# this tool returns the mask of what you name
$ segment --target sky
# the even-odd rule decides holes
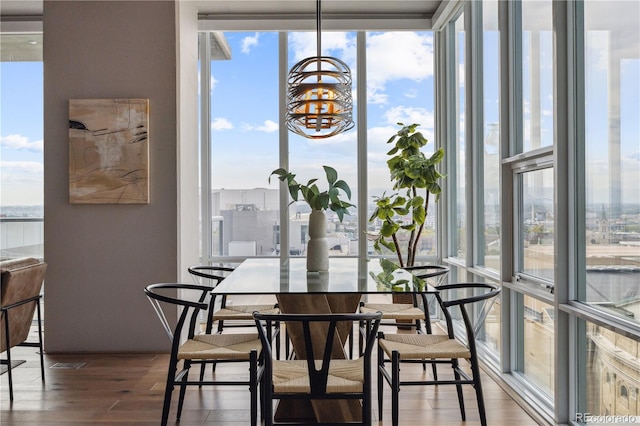
[[[277,33],[227,32],[225,36],[231,46],[232,60],[213,62],[211,79],[214,188],[248,189],[266,187],[277,188],[277,182],[268,180],[271,171],[278,168],[278,142],[279,98],[277,52],[278,46]],[[433,73],[433,34],[429,32],[367,33],[367,99],[368,179],[370,191],[388,189],[390,185],[386,163],[389,146],[385,143],[398,129],[397,122],[422,124],[419,128],[430,141],[425,150],[433,151],[434,117]],[[43,133],[42,63],[4,63],[0,64],[0,141],[1,205],[41,205],[43,201]],[[603,179],[587,179],[589,201],[608,202],[608,151],[607,88],[609,44],[606,31],[593,31],[587,38],[587,154],[589,174]],[[624,201],[640,203],[640,107],[640,62],[636,37],[636,49],[624,43],[625,55],[621,68],[621,149],[622,192]],[[306,139],[289,133],[289,169],[298,175],[301,181],[314,177],[323,177],[322,165],[331,165],[357,193],[356,158],[356,129],[325,140]],[[551,144],[553,132],[553,100],[551,58],[551,38],[548,34],[541,37],[541,107],[543,144]],[[323,54],[338,57],[350,66],[353,78],[355,119],[358,106],[356,102],[356,34],[352,32],[325,32],[322,36]],[[289,34],[289,67],[306,56],[315,56],[315,32]],[[485,78],[485,105],[497,105],[499,78]],[[524,92],[525,134],[530,131],[530,93]],[[498,108],[485,108],[485,128],[490,129]],[[497,51],[487,48],[487,61],[497,61]],[[524,46],[526,53],[530,42],[525,37]],[[458,63],[459,71],[464,70],[464,63]],[[528,67],[523,76],[529,79]]]
[[[278,152],[278,65],[277,61],[278,37],[276,33],[263,32],[259,33],[225,33],[233,52],[231,61],[215,61],[212,65],[212,98],[213,181],[216,188],[248,188],[265,187],[278,188],[277,181],[267,179],[272,171],[279,167]],[[386,152],[392,147],[385,142],[398,131],[397,122],[422,124],[420,129],[431,142],[426,149],[433,152],[433,37],[431,33],[398,32],[394,33],[372,33],[368,35],[367,50],[368,65],[367,76],[369,159],[369,187],[389,188],[389,175],[386,163]],[[311,140],[289,133],[289,169],[304,182],[313,177],[323,178],[322,164],[332,166],[338,171],[339,177],[347,181],[353,191],[357,193],[356,158],[356,128],[350,131],[327,139]],[[329,32],[322,35],[323,54],[343,59],[351,69],[355,89],[357,66],[355,57],[356,33]],[[289,68],[304,57],[315,56],[315,33],[291,33],[289,40]],[[357,112],[356,94],[354,89],[354,119]],[[237,93],[242,93],[239,103]]]

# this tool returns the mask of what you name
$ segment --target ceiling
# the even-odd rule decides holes
[[[179,1],[192,1],[197,4],[200,13],[229,14],[281,14],[314,13],[316,5],[316,0],[181,0]],[[420,14],[430,16],[436,11],[442,0],[322,0],[322,13],[351,14]],[[42,0],[1,0],[0,5],[0,13],[3,17],[11,15],[42,15]]]
[[[0,0],[0,17],[2,17],[0,55],[2,61],[42,61],[42,37],[41,30],[16,30],[12,28],[20,21],[21,29],[24,20],[35,17],[39,20],[43,13],[43,0]],[[348,19],[355,16],[376,17],[391,17],[398,16],[423,18],[432,18],[441,4],[450,0],[321,0],[322,16]],[[192,1],[196,3],[199,14],[216,17],[229,16],[247,16],[251,19],[262,19],[277,16],[293,17],[314,15],[316,10],[316,0],[178,0],[182,1]],[[25,28],[39,28],[32,23]]]

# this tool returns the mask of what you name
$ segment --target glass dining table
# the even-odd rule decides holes
[[[305,258],[251,258],[244,261],[213,290],[213,294],[240,295],[275,295],[281,312],[294,314],[355,313],[364,294],[417,293],[435,294],[438,290],[422,279],[417,277],[386,259],[375,258],[371,259],[360,258],[334,257],[330,259],[328,272],[307,272]],[[362,411],[358,401],[350,400],[330,400],[314,401],[308,406],[283,399],[276,410],[276,419],[281,420],[293,419],[311,424],[316,422],[329,423],[345,423],[359,420]],[[347,323],[337,329],[343,344],[340,352],[336,351],[331,355],[335,358],[344,359],[347,355],[344,346],[353,326]],[[289,337],[295,352],[296,347],[303,347],[302,337],[290,332]]]

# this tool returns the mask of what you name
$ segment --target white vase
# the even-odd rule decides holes
[[[309,240],[307,246],[307,271],[313,272],[324,271],[328,271],[329,267],[328,242],[326,236],[326,230],[327,230],[325,214],[323,210],[312,210],[309,219]]]

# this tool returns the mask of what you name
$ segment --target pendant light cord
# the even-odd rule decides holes
[[[317,57],[320,58],[321,56],[321,0],[316,0],[317,6],[317,18],[316,22],[317,40]],[[321,62],[319,59],[317,66],[319,72],[321,69]]]

